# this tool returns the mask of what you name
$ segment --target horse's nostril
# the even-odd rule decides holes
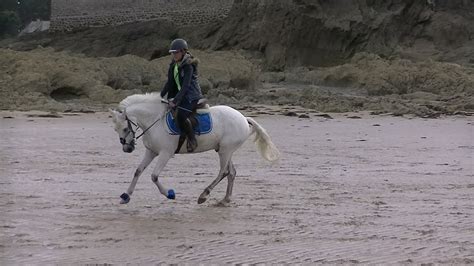
[[[120,138],[120,142],[122,145],[125,144],[125,139],[124,138]]]

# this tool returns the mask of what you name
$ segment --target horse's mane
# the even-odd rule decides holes
[[[128,107],[134,104],[141,103],[158,103],[160,102],[162,98],[159,93],[153,92],[154,93],[138,94],[137,94],[129,96],[123,100],[119,103],[119,110],[123,111],[124,110]]]

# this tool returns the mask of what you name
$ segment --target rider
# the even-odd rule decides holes
[[[183,39],[176,39],[171,42],[171,44],[169,52],[172,54],[172,60],[169,66],[168,75],[168,79],[164,87],[161,92],[161,98],[167,96],[171,108],[177,108],[177,124],[181,131],[188,138],[187,147],[187,151],[192,152],[196,149],[197,144],[191,120],[189,118],[196,107],[198,102],[202,97],[201,89],[198,82],[197,75],[198,77],[197,68],[199,60],[191,55],[188,51],[188,47],[187,42]]]

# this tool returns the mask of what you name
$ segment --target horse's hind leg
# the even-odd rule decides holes
[[[198,199],[198,204],[200,204],[204,203],[207,199],[210,193],[214,188],[222,179],[228,175],[229,175],[228,164],[231,158],[233,151],[231,152],[226,152],[220,149],[219,153],[220,165],[220,169],[219,173],[217,177],[201,194]]]
[[[222,203],[228,203],[230,202],[230,198],[232,195],[233,185],[235,178],[236,174],[236,170],[233,164],[232,160],[230,160],[228,164],[228,176],[227,174],[228,183],[225,197],[224,198],[221,202]]]

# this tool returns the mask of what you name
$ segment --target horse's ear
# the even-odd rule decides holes
[[[122,114],[122,112],[112,109],[109,108],[109,112],[111,113],[113,121],[115,121],[115,123]]]
[[[110,108],[108,109],[111,114],[116,115],[122,115],[123,113],[123,112],[119,110],[111,109]]]
[[[115,120],[117,116],[117,111],[113,109],[108,108],[110,109],[108,109],[110,113],[111,114],[113,119]]]

